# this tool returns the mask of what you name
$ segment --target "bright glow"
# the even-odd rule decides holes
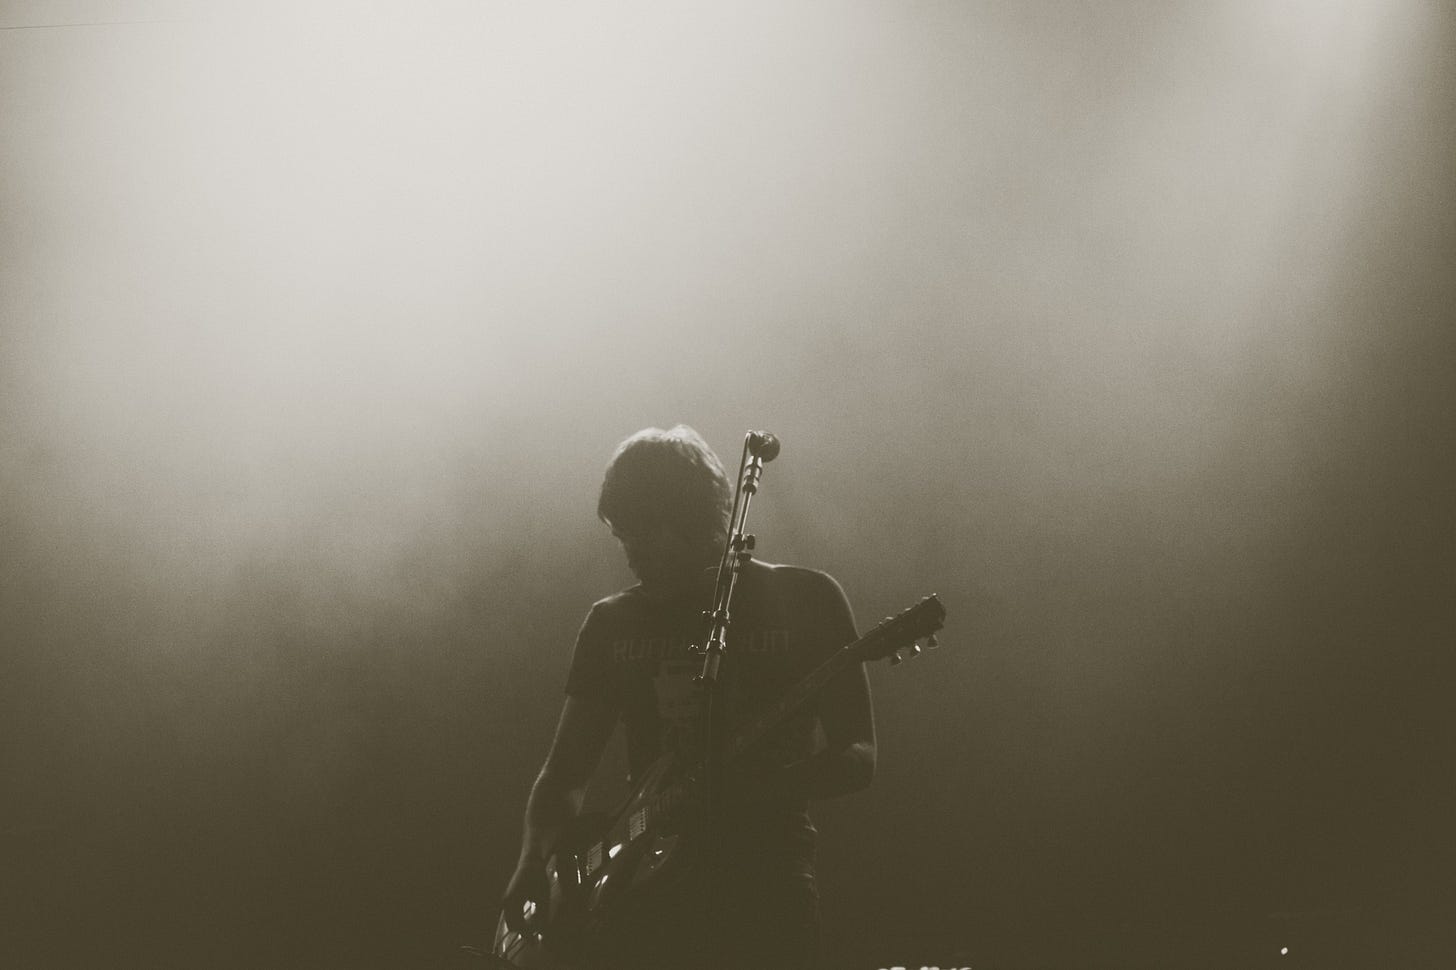
[[[608,858],[615,858],[623,847],[621,843],[614,845],[608,850]]]
[[[1288,947],[1284,947],[1280,949],[1281,955],[1287,955],[1289,951]]]
[[[16,238],[5,253],[27,286],[3,286],[8,321],[74,321],[66,326],[27,325],[5,348],[7,422],[0,464],[28,471],[5,488],[50,521],[63,503],[118,523],[180,582],[230,584],[255,556],[323,630],[368,621],[347,600],[401,598],[398,570],[434,534],[462,549],[506,535],[504,493],[555,521],[580,498],[570,489],[518,490],[573,455],[594,475],[603,443],[661,415],[662,401],[691,401],[719,354],[775,347],[756,414],[825,443],[857,438],[854,412],[802,402],[805,377],[832,389],[844,363],[885,362],[881,310],[851,291],[923,293],[921,344],[944,364],[940,391],[928,384],[917,427],[952,426],[967,411],[987,417],[987,437],[925,449],[950,456],[997,441],[965,493],[1023,496],[995,516],[1008,552],[1021,543],[1019,509],[1133,489],[1203,487],[1207,457],[1233,446],[1253,470],[1296,481],[1304,466],[1277,417],[1247,434],[1249,394],[1319,391],[1350,359],[1328,350],[1324,281],[1335,280],[1370,194],[1380,138],[1359,137],[1392,90],[1407,91],[1397,5],[1369,0],[1221,5],[1178,19],[1113,87],[1046,85],[1046,59],[1062,56],[1056,24],[966,14],[962,30],[939,36],[869,7],[769,6],[749,16],[731,4],[645,19],[453,0],[355,14],[340,0],[203,5],[214,14],[122,32],[129,46],[76,47],[66,87],[55,85],[46,37],[84,46],[86,34],[14,33],[5,55],[19,145],[0,173],[52,246]],[[1196,549],[1230,534],[1217,487],[1206,494],[1171,494],[1150,510]],[[623,380],[624,364],[691,327],[700,363]],[[912,214],[902,229],[937,257],[908,259],[880,230]],[[1087,125],[1034,127],[1026,140],[1000,128],[1020,117],[1088,118]],[[517,460],[489,476],[479,463],[499,434]],[[1106,12],[1111,38],[1133,35],[1141,13]],[[769,516],[809,503],[783,480]],[[824,293],[842,293],[853,313],[821,312]],[[452,580],[410,588],[448,602]],[[524,442],[514,431],[528,415],[538,431]],[[822,352],[832,344],[851,356],[830,366]],[[1118,63],[1117,49],[1086,63]]]

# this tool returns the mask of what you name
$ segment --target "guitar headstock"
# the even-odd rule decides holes
[[[946,612],[936,595],[932,594],[893,617],[888,617],[848,649],[853,650],[859,660],[866,662],[889,657],[894,665],[906,659],[900,652],[908,647],[909,657],[921,652],[919,640],[928,639],[927,646],[933,648],[939,645],[934,634],[942,628]]]

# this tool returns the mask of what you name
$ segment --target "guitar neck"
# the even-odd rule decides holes
[[[736,732],[724,748],[724,763],[734,760],[779,726],[850,664],[855,663],[855,648],[864,640],[842,648],[803,679],[781,698]]]

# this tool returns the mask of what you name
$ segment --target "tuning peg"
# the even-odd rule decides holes
[[[939,648],[940,644],[936,635],[931,633],[926,642],[927,648],[932,649]]]

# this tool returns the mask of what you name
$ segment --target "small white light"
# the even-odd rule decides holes
[[[614,858],[620,852],[623,847],[621,843],[614,845],[608,850],[608,858]]]
[[[1288,947],[1282,947],[1280,951],[1281,955],[1287,955],[1289,951]]]

